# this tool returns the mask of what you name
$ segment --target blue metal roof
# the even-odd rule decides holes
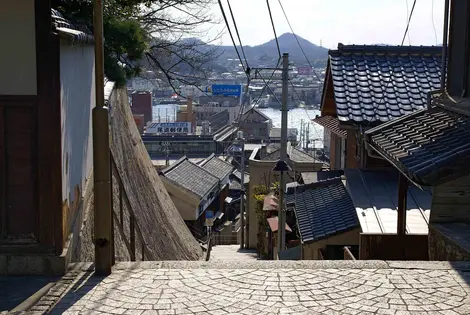
[[[360,226],[354,205],[350,196],[340,178],[330,180],[289,188],[286,197],[286,203],[294,205],[297,223],[302,242],[310,242],[322,239],[351,230]]]
[[[408,114],[426,107],[427,99],[427,93],[431,90],[439,89],[440,85],[441,61],[441,47],[405,46],[367,46],[345,45],[340,44],[337,50],[330,50],[329,55],[329,67],[332,80],[338,120],[345,122],[369,122],[380,123]]]

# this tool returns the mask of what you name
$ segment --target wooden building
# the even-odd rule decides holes
[[[73,235],[77,236],[77,222],[81,222],[81,205],[92,170],[91,109],[95,106],[93,37],[89,33],[80,31],[51,8],[50,0],[6,0],[0,2],[0,39],[4,44],[0,52],[0,162],[0,274],[62,274],[71,258],[71,247],[73,243]]]

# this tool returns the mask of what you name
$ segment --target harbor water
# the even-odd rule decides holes
[[[321,111],[301,108],[290,109],[288,113],[288,128],[298,128],[298,137],[300,137],[301,123],[303,119],[304,125],[310,122],[309,133],[309,138],[311,142],[310,147],[323,148],[323,127],[310,121],[320,114]],[[176,118],[176,113],[180,105],[172,104],[165,104],[163,105],[153,106],[153,121],[160,122],[173,122]],[[269,108],[259,108],[257,109],[272,119],[274,127],[281,127],[281,112],[279,109]]]

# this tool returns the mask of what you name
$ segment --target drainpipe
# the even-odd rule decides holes
[[[103,4],[102,0],[94,0],[94,15],[93,19],[94,27],[95,49],[95,85],[96,105],[92,112],[93,142],[94,193],[94,233],[95,255],[95,275],[106,276],[111,274],[112,262],[112,249],[113,245],[112,232],[111,189],[111,179],[109,139],[109,122],[108,109],[104,103],[104,71],[103,32]]]
[[[448,45],[447,44],[448,40],[449,14],[449,6],[450,0],[445,0],[444,19],[443,39],[442,54],[442,58],[441,79],[441,90],[444,91],[445,89],[446,78],[447,64],[447,49]]]

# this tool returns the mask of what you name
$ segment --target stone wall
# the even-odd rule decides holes
[[[442,230],[435,226],[429,225],[429,254],[430,260],[443,261],[470,261],[470,252],[454,241],[443,233]]]

